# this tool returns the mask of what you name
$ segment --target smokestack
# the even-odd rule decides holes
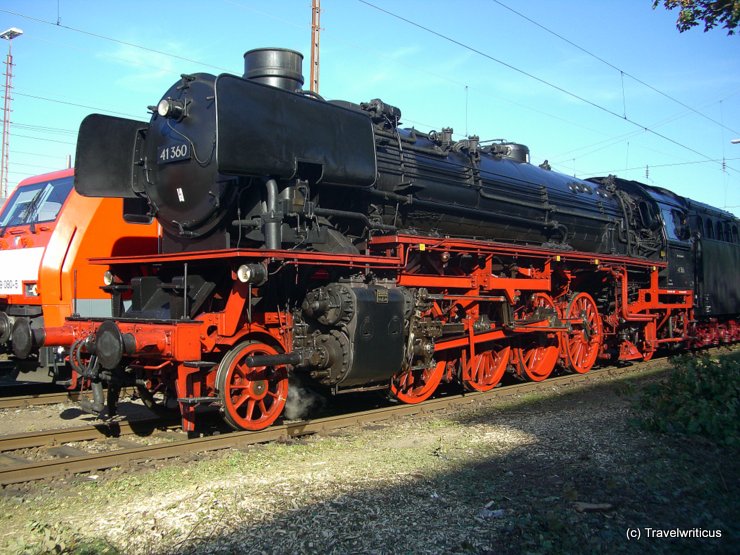
[[[279,48],[261,48],[248,51],[244,54],[245,69],[244,78],[263,84],[294,92],[301,89],[304,82],[302,71],[302,65],[303,55],[297,51]]]

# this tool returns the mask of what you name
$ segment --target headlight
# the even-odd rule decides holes
[[[251,269],[248,265],[241,265],[237,271],[237,276],[240,282],[245,283],[249,283],[252,274]]]
[[[25,286],[25,296],[33,297],[37,297],[39,295],[38,291],[38,287],[36,283],[26,283]]]
[[[113,275],[110,271],[106,271],[103,276],[103,281],[105,286],[109,286],[113,284],[114,280],[114,276]]]
[[[249,283],[257,285],[263,285],[267,280],[267,270],[262,264],[250,264],[248,265],[240,265],[236,272],[238,280],[243,283]]]
[[[180,120],[184,116],[185,104],[181,101],[168,98],[160,100],[157,106],[157,112],[161,117]]]

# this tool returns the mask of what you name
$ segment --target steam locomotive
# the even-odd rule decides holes
[[[101,258],[91,262],[108,266],[103,288],[111,297],[113,318],[69,317],[62,326],[38,330],[17,319],[12,330],[13,351],[20,359],[44,345],[69,345],[72,368],[93,384],[92,410],[114,414],[121,387],[133,385],[153,409],[180,408],[184,430],[194,431],[199,413],[215,405],[234,428],[257,430],[273,424],[284,410],[290,373],[301,374],[332,394],[383,389],[404,403],[425,401],[442,382],[457,382],[472,390],[491,390],[508,371],[523,379],[542,381],[556,369],[585,373],[600,361],[647,360],[659,349],[679,349],[736,341],[740,336],[737,317],[740,306],[738,221],[732,214],[680,197],[667,190],[611,176],[581,180],[530,164],[525,145],[469,137],[455,142],[451,128],[426,133],[400,127],[401,110],[378,99],[359,104],[324,99],[302,90],[301,53],[283,49],[257,49],[245,53],[245,75],[184,74],[151,109],[150,123],[91,114],[82,123],[78,139],[75,188],[82,196],[144,199],[146,210],[125,214],[128,221],[158,221],[163,233],[158,254]]]

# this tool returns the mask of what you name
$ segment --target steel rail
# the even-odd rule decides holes
[[[0,409],[25,408],[32,406],[37,406],[55,404],[61,403],[69,401],[76,402],[80,400],[80,392],[76,391],[70,392],[65,391],[57,393],[47,393],[33,394],[0,398]]]
[[[106,437],[115,438],[152,432],[156,430],[174,429],[180,427],[180,419],[165,420],[155,418],[142,420],[103,422],[96,424],[63,429],[55,429],[0,436],[0,453],[22,449],[55,446],[77,441],[90,441]]]
[[[102,453],[0,467],[0,486],[57,477],[68,474],[97,471],[145,460],[159,460],[178,457],[188,453],[212,451],[320,433],[343,428],[400,417],[433,412],[456,406],[498,398],[505,398],[536,390],[541,383],[556,386],[579,383],[631,374],[646,376],[669,367],[668,360],[658,359],[640,365],[623,368],[610,367],[583,374],[571,374],[550,379],[544,382],[528,382],[494,389],[490,391],[469,393],[434,399],[416,405],[398,405],[365,411],[273,426],[261,431],[243,431],[142,447],[123,449]],[[56,430],[47,433],[52,434],[61,432]]]

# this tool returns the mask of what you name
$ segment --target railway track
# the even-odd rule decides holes
[[[510,397],[536,391],[542,384],[533,381],[499,388],[483,393],[467,393],[433,399],[417,405],[397,405],[358,412],[303,421],[289,422],[256,432],[234,432],[186,440],[184,434],[173,434],[174,425],[157,432],[157,421],[131,423],[119,422],[117,430],[112,430],[109,424],[0,437],[0,486],[126,466],[145,460],[161,460],[198,452],[212,451],[314,434],[421,413],[428,413],[466,404]],[[626,368],[609,367],[583,374],[571,374],[548,379],[546,385],[559,387],[636,373],[645,375],[667,369],[669,365],[667,359],[659,359]],[[150,427],[152,438],[158,433],[164,434],[163,440],[151,445],[134,445],[125,436],[139,435],[146,426]],[[102,452],[87,453],[79,446],[69,447],[69,443],[90,442],[97,444],[105,436],[109,443]],[[48,459],[31,461],[24,459],[23,454],[26,449],[44,450]]]
[[[0,360],[0,409],[24,408],[31,406],[54,404],[67,401],[77,401],[79,393],[75,392],[69,393],[62,385],[51,383],[49,376],[42,376],[37,372],[32,372],[28,374],[14,372],[15,362],[8,360]]]
[[[4,409],[25,408],[33,406],[38,406],[55,404],[67,402],[79,402],[81,395],[79,391],[63,391],[62,392],[46,393],[34,393],[25,395],[4,397],[0,397],[0,409]],[[87,391],[85,395],[89,396],[91,394]]]

